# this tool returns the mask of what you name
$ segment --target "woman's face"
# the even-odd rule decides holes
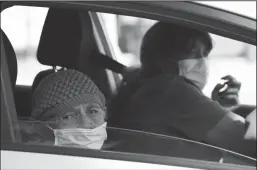
[[[59,128],[63,129],[72,128],[77,128],[92,129],[97,127],[104,123],[105,119],[106,111],[100,107],[100,105],[96,103],[91,102],[93,103],[87,102],[89,103],[79,105],[71,109],[72,110],[61,115],[57,118],[57,120],[59,123]]]

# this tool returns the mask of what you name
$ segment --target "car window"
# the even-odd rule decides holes
[[[44,7],[15,6],[12,7],[5,10],[1,13],[1,28],[5,33],[13,46],[14,50],[16,54],[18,66],[18,72],[16,84],[21,85],[31,86],[33,82],[36,75],[41,71],[51,68],[50,66],[46,66],[39,63],[36,56],[38,46],[43,26],[48,10],[48,8]]]
[[[250,18],[256,19],[256,1],[236,1],[232,2],[226,1],[214,2],[216,1],[200,1],[196,2],[199,3],[210,6],[215,7],[221,9],[225,9],[223,10],[230,11],[236,13],[241,14],[245,16],[252,17]]]
[[[111,127],[107,127],[107,138],[101,148],[101,150],[106,151],[118,152],[131,153],[152,155],[174,157],[179,158],[194,159],[207,161],[219,163],[225,163],[243,165],[253,166],[257,163],[255,159],[220,148],[194,141],[176,137],[157,134],[140,131],[119,128]],[[58,143],[56,138],[57,130],[52,128],[56,122],[39,121],[27,120],[19,120],[18,122],[21,134],[22,142],[31,145],[37,145],[52,146]],[[65,145],[58,145],[67,148],[74,147],[78,147],[82,149],[93,149],[86,146],[88,145],[73,146]],[[90,135],[94,136],[93,131]],[[91,140],[93,141],[93,137]]]
[[[31,118],[17,119],[19,120],[12,120],[16,126],[10,127],[20,132],[21,140],[16,142],[22,145],[41,148],[39,146],[52,146],[63,149],[61,153],[65,153],[65,148],[78,148],[84,151],[93,150],[91,149],[110,152],[135,153],[145,155],[151,155],[168,157],[173,158],[183,158],[193,160],[197,160],[214,162],[220,164],[230,164],[256,166],[256,159],[235,153],[224,149],[185,139],[140,131],[111,127],[107,127],[105,132],[105,123],[99,126],[100,128],[91,128],[87,129],[79,128],[67,128],[61,129],[59,120],[51,119],[48,121],[38,121]],[[14,47],[17,55],[19,67],[19,78],[16,84],[25,85],[31,85],[37,73],[47,67],[41,65],[37,63],[36,55],[37,47],[44,21],[48,8],[35,8],[32,15],[30,12],[32,7],[11,7],[5,11],[1,17],[5,18],[4,23],[1,27],[6,33]],[[140,65],[139,58],[139,49],[142,37],[145,32],[150,26],[156,22],[151,20],[141,19],[133,17],[119,16],[111,14],[107,14],[102,16],[104,17],[107,30],[116,32],[117,30],[118,35],[111,32],[110,40],[113,46],[118,61],[128,66]],[[13,16],[17,17],[16,10],[22,8],[22,13],[27,14],[22,21],[26,23],[24,28],[28,33],[21,34],[25,37],[14,34],[9,22]],[[71,111],[67,109],[68,104],[66,102],[63,108],[58,105],[62,110],[61,114],[68,112],[61,118],[64,124],[69,122],[69,126],[73,122],[83,121],[72,114],[77,115],[76,111]],[[96,119],[96,114],[100,106],[98,105],[88,109],[92,117]],[[128,30],[137,30],[133,26],[140,26],[139,32],[131,32]],[[89,98],[83,98],[83,101],[94,100],[94,97],[90,96]],[[69,141],[78,141],[82,141],[74,145],[70,145]],[[35,35],[35,40],[31,41],[26,38]],[[100,43],[100,37],[98,34],[96,42]],[[13,13],[7,13],[10,9],[14,9]],[[43,20],[35,21],[37,17]],[[57,104],[55,103],[45,102],[48,104]],[[30,27],[32,20],[34,24]],[[76,102],[81,98],[76,98]],[[90,135],[85,137],[85,133]],[[34,13],[39,14],[34,16]],[[62,92],[58,91],[59,95]],[[147,22],[140,22],[144,20]],[[21,58],[25,56],[25,59]],[[96,105],[94,102],[92,105]],[[31,67],[32,65],[36,68]]]
[[[210,60],[209,64],[210,66],[208,81],[203,91],[206,95],[210,97],[212,91],[217,84],[221,82],[221,78],[227,75],[231,75],[241,82],[242,84],[239,94],[240,103],[243,104],[256,105],[256,95],[256,46],[251,45],[241,42],[223,37],[217,35],[211,34],[214,43],[214,47],[209,56]],[[127,16],[103,13],[101,13],[105,21],[105,25],[107,29],[109,36],[112,41],[112,45],[115,50],[118,61],[127,66],[136,66],[141,64],[139,59],[140,53],[140,45],[143,37],[146,32],[156,21],[142,18]],[[116,24],[116,27],[112,26]]]

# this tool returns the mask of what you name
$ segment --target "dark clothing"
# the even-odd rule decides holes
[[[115,103],[114,103],[117,109],[110,110],[111,114],[109,120],[109,126],[119,127],[146,131],[174,136],[182,137],[198,141],[203,140],[208,132],[225,116],[228,111],[221,107],[218,103],[213,101],[207,97],[195,86],[188,80],[181,76],[169,75],[159,75],[153,77],[139,80],[129,83],[122,89],[118,95]],[[124,91],[128,90],[128,92]]]

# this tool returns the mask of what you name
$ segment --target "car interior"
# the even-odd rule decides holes
[[[108,103],[111,98],[112,94],[106,71],[107,68],[114,71],[114,72],[121,73],[124,66],[110,58],[110,57],[100,53],[94,36],[92,22],[89,13],[84,11],[82,12],[73,10],[50,8],[45,21],[39,43],[37,54],[37,60],[43,65],[51,66],[52,68],[38,73],[34,80],[32,86],[15,85],[17,77],[17,62],[14,50],[10,42],[5,34],[4,38],[8,48],[7,56],[8,54],[8,64],[10,69],[12,82],[14,90],[15,101],[18,117],[30,117],[30,104],[34,90],[35,90],[42,79],[52,73],[58,71],[57,67],[61,67],[61,69],[75,69],[87,74],[96,84],[106,97]]]
[[[2,30],[4,36],[4,40],[7,45],[8,64],[10,69],[11,77],[15,99],[15,103],[18,117],[25,118],[30,116],[30,106],[33,93],[40,81],[45,77],[51,73],[58,71],[57,66],[61,69],[76,69],[88,75],[96,84],[106,97],[108,105],[114,94],[111,90],[106,70],[107,69],[111,70],[113,74],[122,74],[125,66],[111,58],[111,57],[101,53],[95,40],[92,21],[88,11],[82,11],[67,9],[49,8],[44,24],[39,43],[36,57],[39,62],[43,65],[52,67],[52,69],[45,70],[38,73],[33,82],[32,86],[19,85],[15,85],[17,77],[17,61],[13,47],[7,37]],[[244,117],[256,107],[254,106],[242,105],[234,111]]]

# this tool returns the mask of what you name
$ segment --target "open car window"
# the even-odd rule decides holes
[[[203,91],[208,97],[211,97],[211,93],[215,86],[219,83],[221,83],[221,78],[227,75],[232,75],[243,84],[242,85],[239,94],[239,99],[241,104],[252,105],[256,105],[256,95],[256,46],[247,44],[239,41],[234,40],[224,37],[213,34],[211,36],[214,45],[213,49],[209,55],[209,65],[210,67],[208,80],[206,85]],[[158,21],[143,18],[121,15],[112,14],[104,13],[100,13],[104,20],[106,30],[111,40],[111,44],[113,47],[117,57],[117,61],[127,66],[133,67],[137,67],[141,65],[140,60],[140,46],[144,35],[149,28],[154,25]],[[221,3],[219,4],[227,4],[231,2]],[[251,9],[252,12],[255,9]]]
[[[119,152],[137,154],[149,155],[162,156],[174,158],[181,158],[214,162],[222,164],[233,164],[251,166],[256,166],[256,159],[251,158],[231,151],[216,147],[202,143],[171,136],[163,135],[152,133],[140,131],[119,128],[111,127],[107,127],[107,138],[104,143],[100,150],[104,151]],[[21,136],[21,143],[29,145],[37,145],[54,146],[56,141],[54,135],[54,131],[50,126],[54,126],[55,122],[44,122],[29,120],[20,120],[14,124],[19,125]],[[73,147],[84,149],[91,149],[86,146],[72,146]],[[68,146],[62,145],[63,149],[71,146],[67,145]]]
[[[14,50],[16,54],[18,67],[18,74],[16,84],[19,85],[32,86],[34,79],[39,72],[47,69],[51,69],[51,66],[42,65],[37,59],[37,51],[41,34],[46,16],[49,8],[43,7],[16,6],[11,7],[5,10],[1,13],[1,29],[5,32],[13,46]]]
[[[199,161],[199,164],[204,162],[213,163],[212,165],[229,165],[253,167],[256,167],[256,159],[227,150],[202,143],[171,136],[167,136],[140,131],[118,128],[106,127],[107,135],[104,141],[101,145],[97,156],[106,153],[119,153],[127,155],[139,154],[146,159],[151,155],[161,159],[164,158],[182,158],[189,162],[193,160]],[[109,45],[113,50],[118,62],[128,66],[133,66],[140,65],[139,58],[139,48],[143,34],[157,21],[147,19],[110,14],[101,13],[104,19],[104,25],[98,24],[93,19],[94,33],[101,52],[108,55],[108,51],[104,46]],[[40,122],[26,118],[20,119],[8,117],[9,112],[16,114],[14,103],[17,105],[17,101],[8,98],[4,98],[6,102],[12,102],[11,109],[9,109],[10,105],[6,105],[5,110],[1,110],[1,114],[5,114],[7,121],[7,130],[14,131],[19,134],[21,139],[10,141],[6,140],[3,144],[4,151],[18,146],[22,152],[30,152],[29,147],[34,148],[45,148],[49,147],[46,153],[52,153],[50,148],[57,148],[61,150],[59,154],[64,155],[67,150],[71,151],[73,156],[77,154],[78,148],[86,153],[93,150],[86,147],[76,146],[57,146],[55,136],[56,131],[51,126],[54,122]],[[233,50],[229,49],[217,50],[216,52],[213,66],[214,70],[211,82],[213,87],[219,79],[221,74],[214,73],[218,67],[222,67],[221,71],[223,77],[224,70],[223,63],[234,65],[234,70],[229,71],[238,73],[239,77],[243,79],[242,95],[241,102],[247,104],[253,105],[256,101],[256,96],[252,95],[255,91],[256,83],[256,65],[255,61],[256,51],[256,47],[232,40],[227,41],[222,37],[217,37],[213,35],[214,39],[221,40],[224,44],[218,45],[223,47],[229,44],[233,46]],[[35,7],[42,10],[33,10],[33,12],[43,13],[40,23],[37,26],[36,46],[38,42],[44,19],[47,12],[48,8]],[[104,37],[96,31],[102,30],[95,27],[101,27],[102,25],[108,35],[110,41],[102,41]],[[35,71],[32,76],[28,70],[25,75],[28,73],[30,81],[24,85],[30,85],[37,72]],[[27,69],[33,68],[39,72],[38,64],[30,64]],[[12,90],[5,91],[5,89],[1,89],[8,97],[13,95]],[[20,98],[24,101],[24,95],[14,94],[15,99]],[[33,55],[36,59],[36,47],[33,46]],[[111,81],[116,85],[113,87],[117,88],[119,84],[115,81]],[[11,25],[2,29],[10,30]],[[32,152],[43,153],[36,149]],[[12,45],[15,40],[10,37]],[[30,116],[29,109],[25,111]],[[244,68],[241,70],[237,70],[238,67]],[[12,30],[7,34],[13,34]],[[4,78],[4,82],[10,81]],[[248,76],[244,76],[247,71]],[[96,18],[97,19],[98,15],[94,15]],[[212,88],[209,85],[209,90]],[[107,79],[110,81],[110,77]],[[23,83],[17,83],[23,85]],[[27,102],[30,103],[29,99]]]

